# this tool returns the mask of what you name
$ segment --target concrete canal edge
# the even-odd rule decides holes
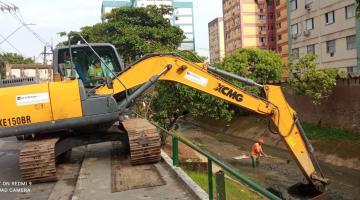
[[[171,158],[163,151],[161,151],[161,156],[168,167],[173,171],[175,175],[188,189],[188,190],[192,192],[194,196],[201,200],[208,200],[209,198],[208,194],[197,184],[179,167],[173,166],[173,162]]]

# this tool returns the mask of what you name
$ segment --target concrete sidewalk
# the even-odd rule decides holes
[[[112,143],[108,142],[98,144],[88,145],[86,154],[84,158],[72,200],[96,200],[101,199],[105,200],[118,199],[152,199],[156,200],[175,199],[197,199],[184,183],[178,179],[175,174],[169,166],[163,162],[153,164],[165,183],[165,185],[143,188],[127,190],[125,191],[112,193],[112,181],[113,179],[111,169],[111,157]],[[130,173],[142,173],[134,168],[134,172]],[[145,179],[148,177],[141,177]]]

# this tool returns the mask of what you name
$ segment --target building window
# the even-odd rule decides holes
[[[271,41],[275,41],[275,36],[271,36]]]
[[[260,26],[259,29],[261,31],[265,31],[266,29],[266,27],[264,26]]]
[[[299,48],[295,48],[293,49],[292,50],[292,55],[294,59],[298,59],[299,57]]]
[[[278,46],[278,52],[281,52],[282,50],[282,46]]]
[[[347,73],[351,73],[354,72],[354,68],[356,67],[350,66],[352,67],[347,67]]]
[[[266,16],[264,15],[259,15],[259,20],[265,20],[266,18]]]
[[[290,4],[291,10],[296,10],[297,8],[297,0],[290,0]]]
[[[276,26],[277,29],[280,29],[281,27],[281,23],[277,23]]]
[[[346,19],[350,18],[355,16],[355,4],[353,4],[345,7],[346,13]]]
[[[279,11],[277,11],[277,18],[280,18],[281,16],[281,12]]]
[[[311,19],[307,19],[305,22],[306,26],[306,30],[310,30],[314,29],[314,27],[313,18],[309,18]]]
[[[331,41],[327,41],[326,44],[326,52],[331,54],[332,57],[333,55],[334,54],[336,49],[335,44],[335,40],[329,40]]]
[[[235,19],[235,24],[240,24],[240,19],[241,18],[237,17]]]
[[[293,24],[295,25],[291,25],[291,31],[292,35],[294,35],[298,34],[298,24]]]
[[[278,35],[278,40],[279,42],[282,38],[282,35]]]
[[[315,44],[311,44],[313,45],[308,45],[307,48],[307,54],[315,54]]]
[[[335,15],[334,11],[332,11],[325,14],[325,20],[326,24],[331,24],[335,22]]]
[[[353,49],[357,48],[356,47],[356,35],[353,35],[346,37],[347,47],[348,50]]]
[[[228,33],[226,33],[225,36],[226,39],[230,39],[230,34]]]
[[[265,43],[266,42],[266,38],[264,37],[260,37],[260,41],[261,43]]]

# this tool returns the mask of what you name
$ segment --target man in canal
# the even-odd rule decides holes
[[[251,157],[253,169],[254,168],[259,166],[259,160],[261,156],[265,156],[265,153],[263,151],[262,146],[264,143],[264,142],[263,138],[259,138],[258,140],[259,141],[254,144],[253,145],[251,149],[250,155]]]

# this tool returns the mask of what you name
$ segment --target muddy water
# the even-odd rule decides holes
[[[289,189],[294,185],[300,182],[306,183],[306,179],[302,174],[299,168],[294,161],[288,151],[278,148],[272,146],[264,145],[263,150],[268,154],[275,158],[263,158],[260,162],[260,166],[255,169],[252,168],[250,159],[235,160],[231,158],[237,156],[244,154],[248,154],[249,149],[253,143],[252,140],[232,135],[224,134],[220,134],[198,127],[186,122],[181,122],[179,130],[188,138],[225,162],[231,165],[241,173],[246,175],[255,181],[273,191],[279,192],[284,199],[308,199],[309,197],[307,193],[295,194],[289,193]],[[319,162],[322,168],[326,177],[330,179],[331,183],[326,194],[321,197],[323,199],[349,200],[360,199],[360,171],[347,168],[335,166]]]

